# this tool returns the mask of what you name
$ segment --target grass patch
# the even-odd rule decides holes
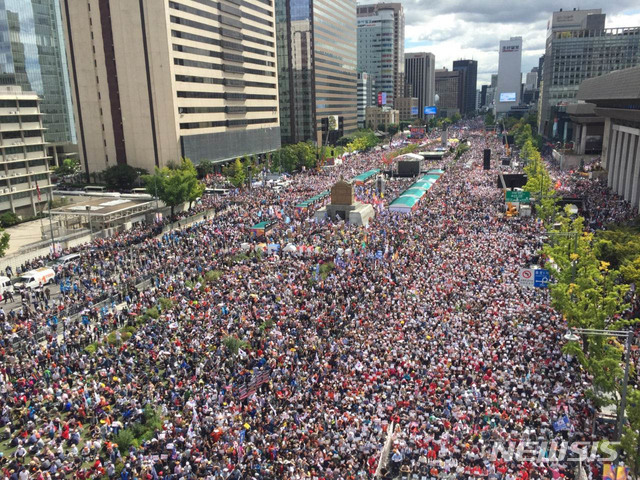
[[[234,356],[238,354],[238,353],[241,348],[246,349],[249,345],[248,343],[234,336],[228,336],[223,339],[223,343],[230,352]]]
[[[165,311],[170,309],[175,304],[174,300],[165,297],[161,297],[158,301],[159,306],[161,311]]]
[[[326,279],[335,268],[335,266],[333,262],[328,262],[320,265],[320,277],[324,280]]]
[[[204,278],[207,284],[208,283],[213,283],[217,281],[223,276],[223,272],[219,270],[211,270],[206,273]]]

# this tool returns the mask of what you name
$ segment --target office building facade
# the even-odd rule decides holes
[[[434,54],[426,52],[410,53],[405,54],[405,71],[406,83],[411,86],[411,91],[404,96],[418,98],[419,104],[419,114],[420,118],[425,118],[424,111],[424,107],[435,105],[435,95],[436,91],[435,86],[435,58]]]
[[[0,0],[0,85],[18,85],[26,92],[36,92],[41,98],[40,108],[42,112],[45,131],[44,135],[55,162],[58,162],[58,153],[65,157],[74,157],[77,143],[67,61],[64,45],[64,36],[59,2],[55,0]]]
[[[358,73],[357,98],[357,122],[358,128],[365,128],[366,124],[366,106],[375,106],[377,94],[376,93],[375,80],[372,76],[365,72]]]
[[[416,97],[398,97],[395,102],[396,108],[399,114],[399,121],[411,121],[419,117],[419,99]]]
[[[371,106],[366,108],[366,124],[369,129],[386,131],[386,130],[389,125],[396,124],[400,121],[399,116],[399,112],[395,109],[388,107]]]
[[[607,185],[622,198],[636,208],[640,208],[640,67],[620,70],[586,80],[580,85],[577,98],[585,103],[571,105],[570,110],[580,109],[590,107],[593,115],[603,123],[601,155],[602,164],[607,172]],[[590,136],[590,124],[578,125],[580,148],[583,153]]]
[[[278,70],[281,113],[282,143],[291,143],[310,140],[320,144],[327,140],[322,134],[322,118],[337,117],[341,128],[332,135],[337,137],[353,132],[357,127],[357,67],[356,0],[275,0],[278,43]]]
[[[376,3],[378,4],[357,5],[357,55],[359,72],[366,72],[374,77],[379,91],[385,93],[388,106],[394,105],[394,98],[403,96],[403,91],[405,79],[404,72],[405,67],[404,58],[404,36],[405,20],[402,4],[398,3]]]
[[[566,112],[566,105],[577,102],[576,97],[580,85],[584,80],[620,70],[640,65],[640,27],[616,28],[605,28],[606,15],[599,9],[554,12],[548,24],[541,93],[539,129],[546,137],[565,140],[571,137],[570,129],[570,120]]]
[[[499,48],[499,64],[496,91],[494,96],[495,110],[496,114],[508,113],[512,107],[520,105],[522,77],[521,71],[522,57],[522,37],[512,37],[508,40],[500,41]]]
[[[487,105],[487,91],[489,87],[490,86],[485,84],[481,86],[480,95],[480,102],[479,104],[480,108],[481,108]]]
[[[203,0],[184,0],[127,2],[112,0],[61,0],[74,95],[80,145],[87,171],[99,171],[118,164],[127,164],[150,171],[186,156],[196,163],[205,160],[223,162],[239,156],[265,153],[280,148],[274,7],[271,0],[249,0],[242,2]]]
[[[50,164],[51,159],[48,155],[44,136],[45,130],[42,114],[40,110],[40,98],[36,92],[24,92],[20,86],[10,86],[2,85],[0,89],[0,150],[2,154],[0,161],[0,212],[10,211],[23,216],[34,216],[41,212],[49,198],[51,189]]]
[[[461,113],[463,98],[463,79],[461,71],[450,71],[446,69],[435,70],[435,91],[439,98],[438,107],[438,113],[447,116],[457,113]]]
[[[466,114],[472,114],[477,108],[476,102],[477,70],[477,61],[473,60],[458,60],[453,62],[453,71],[460,71],[462,74],[462,88],[463,92],[461,113]]]

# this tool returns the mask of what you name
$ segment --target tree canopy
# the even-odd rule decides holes
[[[6,232],[2,229],[0,229],[0,257],[4,257],[9,247],[10,234]]]
[[[197,180],[197,172],[192,162],[187,158],[183,158],[180,164],[173,168],[169,167],[164,167],[160,169],[156,168],[153,175],[147,175],[143,176],[143,180],[148,193],[158,196],[166,205],[171,207],[171,214],[173,217],[175,206],[188,202],[192,202],[203,194],[204,190],[204,184]]]
[[[149,173],[144,169],[135,168],[126,164],[119,164],[108,168],[104,172],[104,179],[108,189],[120,191],[131,190],[135,185],[137,180],[142,176]]]

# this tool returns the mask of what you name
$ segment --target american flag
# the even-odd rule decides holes
[[[245,385],[238,390],[239,400],[243,400],[248,397],[254,394],[261,385],[269,381],[271,374],[271,370],[261,370],[253,375],[252,379]]]

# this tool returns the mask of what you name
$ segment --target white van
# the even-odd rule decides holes
[[[53,281],[55,274],[54,270],[52,268],[42,267],[22,274],[22,275],[15,280],[14,287],[20,290],[28,288],[36,288],[40,286],[43,286]]]
[[[58,258],[54,265],[57,267],[60,266],[66,266],[71,263],[76,263],[78,262],[80,258],[80,254],[71,254],[63,256],[62,256]]]
[[[4,276],[0,276],[0,295],[4,295],[5,292],[10,291],[8,292],[12,292],[14,291],[14,287],[9,277]]]

